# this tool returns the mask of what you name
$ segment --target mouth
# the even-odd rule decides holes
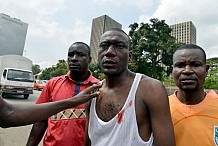
[[[113,60],[110,60],[108,59],[104,61],[103,62],[103,66],[113,66],[117,63]]]
[[[198,80],[195,78],[183,78],[179,81],[181,81],[181,83],[187,84],[191,84],[196,82]]]
[[[70,69],[79,68],[80,68],[80,65],[78,64],[70,64],[69,67]]]

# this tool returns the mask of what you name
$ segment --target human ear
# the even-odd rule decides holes
[[[205,67],[206,69],[207,74],[210,66],[208,64],[207,63]]]
[[[89,64],[91,62],[92,58],[93,57],[89,56]]]
[[[129,53],[129,60],[128,61],[130,62],[132,58],[133,55],[131,50]]]

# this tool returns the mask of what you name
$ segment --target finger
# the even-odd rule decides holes
[[[95,90],[100,88],[101,86],[101,84],[93,84],[93,85],[85,89],[86,92],[89,93],[90,93]]]
[[[98,97],[100,93],[98,90],[97,92],[90,94],[89,97],[92,98]]]

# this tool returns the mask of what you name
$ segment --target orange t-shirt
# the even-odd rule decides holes
[[[176,146],[218,146],[218,96],[215,91],[211,90],[207,94],[205,98],[201,103],[194,105],[186,105],[180,102],[176,96],[176,94],[177,90],[173,95],[169,96],[171,114],[173,122],[176,142]]]

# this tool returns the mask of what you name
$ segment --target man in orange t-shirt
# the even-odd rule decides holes
[[[170,103],[171,114],[173,122],[176,141],[176,146],[214,146],[218,145],[218,97],[217,93],[212,90],[206,93],[203,86],[206,76],[208,72],[209,67],[206,63],[206,55],[204,50],[200,47],[196,45],[191,44],[187,44],[182,46],[177,49],[173,56],[173,72],[174,80],[179,90],[169,97]]]

